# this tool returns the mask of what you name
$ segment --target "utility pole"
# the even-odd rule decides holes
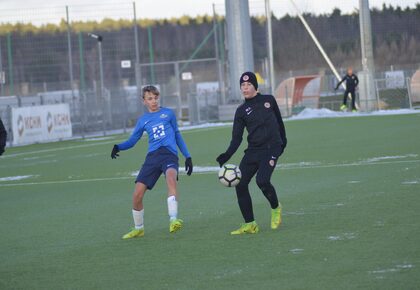
[[[220,97],[221,104],[225,104],[226,102],[225,86],[223,78],[223,70],[222,63],[220,59],[219,46],[219,32],[217,20],[217,16],[214,2],[213,4],[213,28],[214,32],[215,48],[215,52],[217,61],[218,71],[218,81],[219,85]]]
[[[89,36],[97,40],[99,58],[99,62],[100,84],[100,98],[102,103],[103,101],[103,115],[102,122],[104,135],[106,135],[106,121],[110,122],[111,115],[110,108],[110,99],[106,104],[105,97],[104,83],[103,70],[102,47],[102,44],[103,38],[101,35],[90,33],[88,33]]]
[[[267,46],[268,50],[269,70],[268,68],[269,74],[269,81],[271,94],[274,96],[275,90],[276,89],[275,84],[275,75],[274,68],[273,49],[272,30],[271,15],[270,0],[265,0],[265,6],[267,22]]]
[[[71,29],[69,15],[69,10],[67,5],[66,7],[66,16],[67,28],[67,32],[68,52],[69,66],[70,84],[70,88],[72,93],[72,97],[74,98],[73,81],[74,83],[73,72],[72,54],[71,39]]]
[[[230,95],[230,100],[238,102],[242,99],[239,88],[239,79],[242,73],[246,71],[254,71],[253,44],[252,39],[250,15],[249,14],[249,5],[248,0],[225,0],[226,12],[228,47],[229,65]]]
[[[375,95],[374,76],[375,71],[373,53],[372,31],[371,26],[371,20],[368,0],[359,0],[359,11],[360,33],[361,41],[362,63],[363,70],[361,74],[359,74],[360,82],[360,99],[362,107],[367,111],[372,111],[375,107],[376,99]]]

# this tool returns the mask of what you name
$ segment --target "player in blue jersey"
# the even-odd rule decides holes
[[[143,198],[146,191],[152,189],[162,173],[165,174],[168,193],[167,205],[170,221],[169,230],[172,234],[182,228],[183,221],[178,218],[177,184],[178,166],[177,146],[186,159],[185,164],[185,168],[187,175],[191,175],[193,168],[191,156],[178,128],[176,118],[172,110],[159,106],[159,92],[157,88],[153,86],[147,86],[142,89],[143,102],[149,111],[138,119],[136,126],[129,139],[126,141],[116,145],[112,148],[111,158],[114,159],[119,156],[118,152],[132,148],[138,142],[142,136],[143,132],[147,132],[149,145],[148,152],[143,165],[136,179],[135,189],[133,193],[133,207],[132,212],[135,228],[131,231],[123,236],[122,239],[127,239],[144,236],[144,215]]]

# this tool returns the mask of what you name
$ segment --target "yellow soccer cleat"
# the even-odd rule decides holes
[[[140,229],[134,229],[132,230],[128,233],[123,236],[122,239],[129,239],[133,238],[140,237],[144,236],[144,228]]]
[[[259,232],[259,228],[256,222],[254,220],[253,222],[241,224],[240,228],[236,230],[231,232],[231,235],[248,234],[255,234]]]
[[[276,209],[272,209],[271,212],[271,228],[273,229],[277,229],[280,225],[282,221],[281,214],[281,208],[280,203],[279,205]]]
[[[173,233],[181,229],[183,224],[183,220],[179,219],[175,219],[171,221],[169,227],[169,232],[172,233]]]
[[[340,110],[342,111],[346,111],[347,109],[347,107],[344,103],[342,106],[341,104]]]

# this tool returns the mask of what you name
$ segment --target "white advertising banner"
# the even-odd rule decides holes
[[[67,104],[59,104],[55,105],[36,106],[17,108],[12,108],[12,120],[13,140],[13,144],[17,145],[20,144],[26,144],[54,140],[71,137],[72,135],[72,128],[70,116],[69,105]]]

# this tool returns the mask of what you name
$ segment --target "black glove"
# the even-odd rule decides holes
[[[185,171],[186,171],[188,176],[190,176],[192,174],[193,170],[193,166],[191,157],[187,157],[189,158],[186,158],[185,163]]]
[[[227,153],[223,153],[219,155],[216,159],[216,160],[219,164],[221,168],[222,167],[224,163],[225,164],[230,158],[230,157]]]
[[[118,152],[120,151],[117,145],[114,145],[111,153],[111,157],[112,159],[116,159],[119,155]]]

